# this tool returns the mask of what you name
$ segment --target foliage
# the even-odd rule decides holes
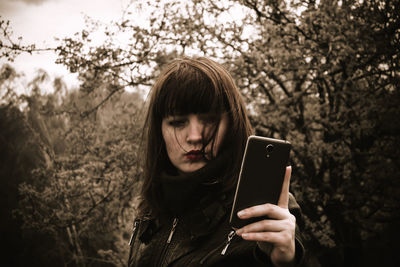
[[[54,247],[48,247],[48,253],[58,255],[55,260],[80,266],[85,266],[91,263],[101,266],[123,266],[127,258],[125,247],[128,241],[133,217],[138,178],[140,171],[137,167],[138,128],[141,123],[138,114],[142,107],[142,100],[138,94],[121,92],[113,96],[99,109],[89,114],[84,110],[94,110],[92,106],[107,93],[103,85],[95,91],[98,97],[79,91],[64,91],[62,80],[54,79],[54,92],[50,94],[42,94],[40,88],[43,79],[36,78],[30,83],[32,95],[17,96],[12,94],[2,100],[7,103],[11,113],[4,114],[5,118],[12,120],[13,111],[17,113],[30,132],[21,131],[7,124],[3,129],[9,132],[18,132],[22,139],[9,144],[17,145],[15,149],[6,147],[4,151],[17,151],[25,157],[22,161],[24,167],[33,159],[45,163],[41,165],[35,164],[23,175],[15,177],[15,191],[19,183],[19,208],[15,215],[23,221],[23,232],[29,235],[32,230],[39,231],[43,237],[49,238],[55,242]],[[26,149],[17,148],[26,145],[34,152],[28,154]],[[13,104],[18,102],[22,108],[26,102],[26,107],[21,111]],[[4,68],[4,72],[15,73],[10,66]],[[34,144],[23,142],[26,138]],[[49,258],[43,264],[50,264]],[[34,244],[35,240],[25,240]],[[9,161],[14,159],[6,155]],[[12,170],[5,165],[5,170]],[[5,85],[11,81],[3,81]],[[15,192],[10,195],[17,196]]]
[[[31,54],[35,52],[54,51],[54,48],[37,48],[35,44],[31,44],[27,45],[22,44],[22,37],[18,37],[17,41],[13,39],[13,32],[10,26],[10,21],[3,20],[0,15],[0,57],[5,58],[12,63],[16,57],[22,53],[27,53]]]
[[[57,265],[61,263],[54,254],[47,248],[51,248],[54,244],[54,240],[35,231],[21,231],[21,227],[23,223],[22,217],[13,215],[13,210],[17,208],[20,197],[18,193],[18,185],[30,178],[32,170],[39,168],[46,168],[50,161],[50,157],[46,151],[46,145],[41,141],[38,130],[33,128],[26,113],[21,111],[19,107],[26,103],[26,99],[17,95],[12,89],[19,75],[12,67],[6,65],[1,68],[0,94],[2,95],[0,107],[0,148],[1,154],[0,167],[1,187],[0,185],[1,207],[1,241],[8,246],[3,247],[3,253],[2,264],[6,266],[23,266],[27,264],[27,258],[31,266],[41,266],[37,264],[44,261],[48,264]],[[40,240],[40,246],[37,246],[37,240]]]
[[[33,215],[24,219],[28,222],[41,222],[37,227],[51,231],[64,228],[67,233],[70,245],[73,249],[70,253],[79,265],[85,265],[86,258],[100,258],[96,254],[99,249],[114,251],[119,251],[122,245],[126,246],[134,209],[133,203],[139,171],[136,167],[138,137],[137,133],[139,124],[133,124],[132,119],[136,118],[138,96],[129,97],[124,93],[112,99],[97,112],[95,122],[92,117],[86,120],[69,118],[70,129],[65,136],[66,151],[55,160],[53,169],[38,173],[35,179],[34,189],[28,185],[21,187],[21,192],[25,197],[25,201],[36,203],[35,208],[31,213],[28,209],[23,213]],[[80,107],[79,102],[84,105],[91,104],[84,101],[79,101],[82,96],[80,92],[72,98],[70,103]],[[112,263],[118,266],[122,265],[128,255],[120,254],[117,262]],[[43,181],[43,190],[38,189],[39,181]],[[98,235],[103,237],[96,241]]]

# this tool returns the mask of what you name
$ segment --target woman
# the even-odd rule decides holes
[[[130,244],[129,266],[295,266],[301,262],[304,249],[298,236],[295,213],[299,220],[300,213],[298,205],[288,191],[291,171],[289,166],[286,171],[284,184],[278,205],[266,204],[249,208],[238,213],[239,218],[248,218],[268,215],[272,219],[259,221],[232,232],[228,221],[235,187],[247,138],[252,132],[244,104],[231,76],[222,66],[211,60],[204,58],[184,58],[173,61],[165,68],[153,86],[145,126],[145,135],[144,180],[139,208]]]

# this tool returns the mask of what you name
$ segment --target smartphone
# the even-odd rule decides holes
[[[249,224],[266,218],[260,217],[248,219],[241,219],[237,216],[237,212],[246,208],[257,205],[268,203],[277,204],[279,199],[286,169],[289,159],[291,149],[291,145],[288,141],[252,135],[248,137],[235,194],[229,222],[233,229],[237,229]]]

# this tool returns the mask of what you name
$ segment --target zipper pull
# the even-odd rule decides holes
[[[226,252],[230,244],[233,237],[234,237],[236,233],[233,229],[228,235],[228,238],[223,249],[221,253],[221,255],[225,255]]]
[[[173,224],[168,238],[167,243],[168,244],[170,243],[173,235],[175,231],[178,221],[178,219],[176,218],[174,218]]]
[[[133,241],[137,228],[137,227],[139,223],[136,219],[134,222],[131,238],[130,236],[129,246],[132,246]]]

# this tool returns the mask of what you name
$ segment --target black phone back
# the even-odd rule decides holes
[[[240,228],[245,225],[262,219],[264,218],[255,218],[243,220],[237,217],[237,212],[243,209],[253,206],[268,203],[277,204],[280,196],[281,191],[286,168],[289,158],[291,148],[291,144],[287,141],[257,136],[250,136],[248,139],[243,159],[230,218],[230,223],[233,228]]]

